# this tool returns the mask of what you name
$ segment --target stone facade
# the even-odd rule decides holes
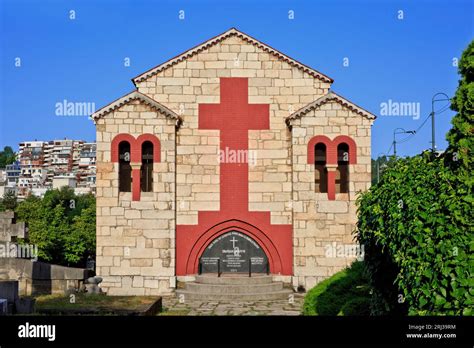
[[[139,99],[134,99],[112,111],[106,117],[97,120],[97,272],[105,279],[101,285],[111,294],[138,295],[154,295],[165,292],[174,286],[174,271],[175,185],[176,120],[149,106]],[[141,193],[140,201],[133,201],[131,192],[118,192],[118,163],[112,161],[111,140],[119,134],[127,134],[138,139],[141,134],[159,134],[161,153],[161,162],[153,165],[153,191]],[[140,166],[140,163],[133,163],[133,156],[131,166]]]
[[[231,30],[135,78],[136,91],[96,112],[93,116],[97,126],[97,273],[105,279],[101,286],[111,295],[142,295],[163,294],[174,290],[177,275],[180,280],[191,279],[195,267],[176,245],[177,232],[183,240],[196,231],[189,226],[206,229],[201,212],[221,212],[223,208],[222,196],[223,188],[219,152],[223,148],[222,132],[218,129],[203,129],[199,105],[223,103],[222,88],[224,79],[244,79],[248,87],[248,104],[268,105],[268,126],[248,130],[248,151],[255,154],[255,162],[248,165],[248,183],[242,187],[249,190],[245,210],[249,215],[248,225],[255,225],[250,215],[269,213],[269,221],[256,226],[266,244],[279,245],[266,229],[289,227],[291,237],[285,246],[290,251],[284,254],[291,258],[289,267],[271,264],[272,273],[277,277],[307,289],[345,266],[352,258],[327,257],[327,245],[333,243],[351,244],[356,215],[354,202],[357,192],[368,188],[370,181],[370,133],[374,116],[344,99],[330,92],[331,79],[235,29]],[[330,141],[341,135],[350,138],[356,145],[354,163],[349,165],[349,192],[336,194],[333,200],[328,193],[315,193],[314,165],[308,162],[308,145],[315,136],[326,136]],[[130,192],[119,192],[119,162],[113,157],[120,139],[131,139],[137,149],[141,135],[151,135],[159,140],[160,159],[153,166],[153,192],[139,192],[139,185]],[[141,163],[131,147],[131,169],[139,171]],[[240,222],[247,216],[241,212],[234,218]],[[234,219],[227,210],[224,220]],[[181,268],[180,258],[188,263]],[[134,186],[138,176],[132,173]],[[200,253],[191,245],[191,252]],[[328,160],[328,171],[333,170]]]
[[[335,98],[309,111],[300,118],[296,118],[291,121],[292,133],[293,213],[293,239],[295,254],[295,276],[293,280],[293,284],[310,288],[320,281],[340,270],[351,262],[353,258],[339,257],[328,257],[335,243],[336,247],[354,244],[353,235],[356,219],[356,208],[355,203],[357,192],[364,191],[370,187],[371,177],[370,137],[372,120],[361,116],[349,108],[343,105]],[[335,200],[330,200],[327,193],[315,193],[314,164],[308,164],[308,144],[314,136],[323,135],[331,139],[342,136],[349,136],[356,144],[356,164],[349,166],[349,188],[348,193],[335,193]]]

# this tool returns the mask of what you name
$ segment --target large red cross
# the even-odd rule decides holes
[[[269,211],[249,211],[248,186],[248,162],[238,163],[220,162],[220,211],[198,211],[198,225],[176,225],[176,275],[192,274],[197,273],[199,258],[206,246],[217,237],[228,231],[237,229],[246,233],[258,242],[268,256],[270,265],[270,272],[277,274],[291,275],[293,258],[292,245],[292,225],[272,225]],[[220,130],[220,150],[248,151],[248,131],[269,129],[269,104],[248,104],[248,78],[220,78],[220,104],[199,104],[199,129]]]
[[[220,130],[220,147],[221,151],[234,150],[241,150],[248,151],[248,131],[269,129],[269,104],[248,104],[248,78],[220,78],[220,104],[199,104],[199,129]],[[248,211],[248,163],[231,163],[221,162],[220,167],[220,212],[239,211]]]

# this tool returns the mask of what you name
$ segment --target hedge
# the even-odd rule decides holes
[[[369,315],[370,296],[368,282],[363,263],[359,262],[354,262],[351,266],[335,274],[329,278],[323,281],[310,290],[305,297],[303,308],[303,315],[328,315],[332,316],[339,315]]]
[[[404,313],[421,315],[426,314],[467,315],[472,313],[474,294],[472,272],[474,264],[473,252],[474,248],[473,231],[473,197],[468,185],[449,169],[442,158],[434,158],[426,153],[412,158],[400,159],[392,164],[385,171],[381,182],[358,198],[358,241],[365,246],[365,258],[374,295],[371,308],[373,314],[385,314]]]

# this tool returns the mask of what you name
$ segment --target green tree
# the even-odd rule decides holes
[[[74,217],[73,220],[73,224],[71,227],[70,233],[64,236],[64,259],[68,262],[75,264],[79,263],[82,260],[86,260],[88,255],[93,255],[95,250],[96,224],[96,219],[95,204],[81,210],[81,214]]]
[[[474,284],[473,280],[474,252],[474,225],[472,163],[473,147],[474,45],[472,41],[461,57],[459,69],[462,78],[455,96],[452,101],[452,108],[459,113],[452,119],[453,127],[447,135],[449,145],[444,157],[436,158],[427,153],[390,162],[379,184],[374,186],[367,192],[357,198],[358,212],[357,239],[365,246],[365,259],[373,292],[372,301],[372,314],[405,313],[420,315],[474,315]]]
[[[459,62],[458,70],[461,77],[457,91],[451,101],[451,108],[458,112],[452,119],[453,126],[447,134],[447,138],[449,145],[447,152],[450,156],[446,158],[457,166],[461,166],[463,170],[472,169],[472,163],[474,159],[474,155],[473,151],[474,147],[474,63],[474,41],[472,41],[463,53]]]
[[[35,220],[41,219],[41,206],[42,202],[40,198],[34,195],[30,195],[23,201],[17,206],[16,210],[18,220],[23,221],[29,222]]]
[[[8,192],[5,192],[3,198],[0,202],[0,211],[10,210],[14,210],[17,206],[17,198],[14,192],[10,191],[6,191]]]
[[[16,158],[16,156],[13,150],[10,146],[5,146],[3,151],[0,151],[0,168],[5,168],[7,164],[8,165],[14,162]]]
[[[29,230],[28,242],[37,245],[40,260],[68,266],[84,266],[88,255],[95,256],[95,199],[93,195],[76,196],[71,188],[63,188],[59,190],[51,190],[46,193],[43,199],[31,196],[19,204],[16,210],[18,220],[27,222]]]
[[[62,241],[63,235],[68,233],[69,229],[69,225],[62,206],[58,205],[51,209],[42,205],[39,208],[40,218],[32,221],[28,221],[29,233],[28,238],[28,242],[38,246],[38,256],[41,260],[57,264],[69,265],[64,261],[62,249],[63,249]]]

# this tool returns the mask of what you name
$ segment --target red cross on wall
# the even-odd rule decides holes
[[[234,162],[220,161],[220,211],[198,211],[198,225],[176,225],[176,275],[193,274],[197,272],[199,257],[210,242],[223,233],[237,229],[247,234],[259,243],[269,259],[271,273],[288,275],[292,275],[293,256],[292,225],[271,224],[270,211],[249,211],[248,207],[249,201],[248,162]],[[199,130],[220,130],[220,150],[225,152],[232,151],[246,151],[248,160],[248,130],[264,130],[270,128],[269,104],[248,104],[248,78],[220,78],[220,104],[199,104]]]
[[[221,78],[220,91],[220,104],[199,104],[199,129],[220,130],[220,151],[241,150],[248,152],[248,131],[269,129],[269,104],[248,104],[248,78]],[[220,164],[220,179],[221,183],[220,200],[220,212],[227,212],[231,210],[248,211],[248,163],[227,163],[225,161]]]

